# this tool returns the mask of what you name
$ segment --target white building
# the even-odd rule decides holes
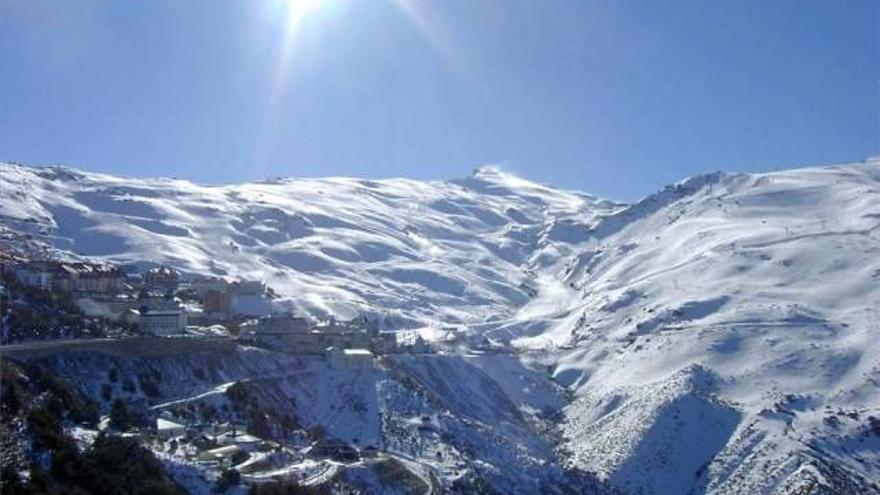
[[[373,368],[373,353],[366,349],[344,349],[337,347],[331,347],[326,350],[328,362],[332,368],[343,370],[368,370]]]
[[[182,436],[186,433],[186,428],[184,425],[162,418],[158,418],[156,421],[156,426],[157,434],[160,438],[167,439]]]
[[[310,329],[310,324],[308,318],[298,317],[290,313],[277,313],[261,317],[252,325],[248,325],[257,335],[264,336],[281,336],[291,334],[299,334],[308,333]]]
[[[142,333],[158,336],[163,336],[181,334],[185,332],[187,325],[187,317],[185,312],[180,310],[172,311],[153,311],[142,308],[139,314],[138,321]]]

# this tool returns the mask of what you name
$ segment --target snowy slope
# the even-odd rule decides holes
[[[564,305],[567,311],[538,336],[513,335],[515,346],[563,346],[554,375],[575,392],[575,400],[565,408],[564,444],[572,453],[571,464],[596,472],[619,488],[636,493],[855,493],[866,493],[868,480],[880,480],[880,432],[868,417],[880,415],[880,162],[749,175],[716,174],[687,179],[594,224],[590,246],[571,265],[565,281],[577,288]],[[515,318],[499,336],[524,327],[528,318]]]
[[[395,327],[472,322],[509,314],[532,297],[530,269],[569,255],[570,247],[594,216],[620,207],[583,194],[555,190],[508,175],[490,166],[478,170],[468,179],[446,182],[422,182],[400,179],[374,181],[339,178],[323,179],[288,179],[211,188],[173,179],[140,180],[126,179],[62,168],[34,168],[0,163],[0,218],[11,229],[33,233],[63,251],[121,263],[170,264],[188,272],[264,280],[294,308],[306,313],[347,318],[370,312],[385,320],[385,327]]]
[[[512,358],[453,368],[401,360],[397,364],[434,404],[400,403],[395,383],[387,385],[376,405],[395,427],[405,428],[406,418],[392,416],[397,408],[452,410],[477,425],[475,438],[501,440],[514,422],[494,424],[482,399],[470,394],[491,392],[527,415],[560,413],[560,448],[569,467],[584,470],[629,494],[727,494],[880,493],[880,429],[880,399],[880,160],[761,174],[714,174],[687,179],[627,207],[541,186],[488,167],[461,181],[421,182],[402,180],[366,181],[351,179],[293,180],[211,188],[173,180],[127,180],[69,170],[0,165],[0,223],[18,232],[32,232],[59,248],[120,262],[166,262],[192,272],[263,278],[298,309],[316,314],[333,313],[343,317],[362,311],[384,316],[387,328],[460,325],[462,343],[490,341],[513,352]],[[568,400],[530,395],[523,362],[539,373],[549,372],[568,391]],[[546,459],[546,446],[536,443],[528,455]]]

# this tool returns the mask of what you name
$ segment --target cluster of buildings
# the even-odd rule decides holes
[[[381,332],[364,320],[359,318],[351,321],[339,322],[332,320],[326,323],[314,324],[307,319],[288,313],[280,313],[262,317],[244,323],[240,326],[239,341],[279,351],[300,354],[325,355],[333,368],[357,370],[373,368],[373,354],[385,354],[395,352],[397,348],[396,334],[389,332]]]
[[[242,313],[247,314],[246,304],[235,304],[250,299],[265,297],[267,290],[265,283],[255,280],[231,281],[218,277],[200,277],[191,281],[189,287],[202,304],[202,313],[199,317],[207,321],[213,321],[224,320]]]
[[[222,324],[238,316],[235,306],[236,298],[262,299],[267,295],[267,287],[260,281],[230,281],[216,277],[202,277],[187,281],[175,268],[164,266],[157,266],[141,273],[134,269],[126,270],[108,264],[54,261],[16,261],[2,264],[2,270],[11,272],[20,284],[41,290],[69,292],[77,305],[87,316],[100,316],[119,321],[138,323],[142,333],[160,336],[184,334],[189,323],[205,325]],[[190,295],[185,302],[174,294]]]
[[[316,439],[310,438],[309,433],[300,429],[291,433],[287,446],[246,433],[244,425],[229,422],[206,424],[188,424],[186,420],[176,418],[167,411],[163,411],[152,428],[142,429],[136,433],[154,449],[191,464],[204,473],[214,473],[212,478],[233,467],[243,475],[241,480],[245,485],[263,483],[275,480],[300,479],[333,471],[332,465],[376,458],[380,452],[373,444],[360,448],[339,439],[324,437]],[[311,462],[303,462],[308,457]]]
[[[206,467],[225,469],[240,463],[254,453],[278,451],[281,447],[278,443],[246,433],[246,425],[228,422],[203,424],[189,424],[185,421],[175,417],[166,411],[156,419],[154,427],[144,433],[160,442],[174,442],[176,449],[180,450],[184,457],[191,461]]]
[[[174,267],[158,266],[145,271],[125,270],[109,265],[80,262],[40,261],[3,265],[4,270],[11,269],[20,284],[44,290],[56,290],[70,293],[77,306],[88,316],[99,316],[119,321],[137,323],[141,333],[158,336],[184,335],[190,325],[206,327],[236,323],[239,327],[239,341],[277,351],[299,354],[323,355],[334,368],[355,370],[372,368],[374,355],[391,353],[399,350],[396,333],[384,333],[364,317],[345,322],[333,320],[320,323],[289,313],[279,313],[257,316],[237,307],[265,300],[270,290],[260,281],[232,281],[217,277],[200,277],[186,281]]]
[[[124,273],[119,268],[108,265],[78,262],[70,263],[47,261],[35,261],[18,264],[12,268],[17,280],[22,284],[44,290],[56,290],[68,292],[97,293],[114,293],[122,290],[125,278]]]
[[[187,325],[187,314],[180,300],[172,295],[181,285],[181,273],[169,267],[156,267],[141,273],[123,270],[115,266],[96,263],[52,261],[27,261],[4,267],[4,270],[11,271],[20,284],[42,290],[68,292],[80,310],[88,316],[99,316],[120,321],[138,323],[143,333],[158,335],[170,335],[184,332]]]

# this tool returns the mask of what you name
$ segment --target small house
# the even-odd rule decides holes
[[[331,367],[335,369],[356,371],[359,370],[368,370],[373,368],[373,353],[366,349],[345,349],[337,347],[329,347],[326,351],[327,360]]]
[[[158,437],[165,440],[176,437],[184,436],[186,433],[186,426],[161,417],[156,420],[156,429]]]
[[[152,311],[145,307],[142,307],[139,313],[138,320],[139,326],[142,333],[157,336],[164,336],[180,334],[185,332],[187,324],[187,316],[185,312],[181,310],[165,311]]]
[[[197,456],[197,461],[205,463],[206,462],[211,463],[215,462],[224,467],[231,466],[235,457],[243,454],[244,452],[240,446],[236,445],[229,445],[221,447],[201,452]]]

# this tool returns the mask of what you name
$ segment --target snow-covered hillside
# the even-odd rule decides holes
[[[299,311],[345,317],[364,312],[383,316],[386,328],[460,326],[461,343],[487,338],[519,364],[496,366],[483,362],[472,376],[534,416],[536,404],[561,413],[559,445],[569,467],[587,471],[627,494],[728,494],[880,493],[880,370],[880,159],[861,163],[760,174],[714,174],[687,179],[628,206],[534,184],[488,167],[461,181],[288,180],[211,188],[177,180],[128,180],[58,168],[42,169],[0,164],[0,211],[5,228],[34,234],[61,249],[120,262],[169,263],[189,272],[263,278]],[[474,391],[466,366],[443,371],[401,359],[396,366],[419,381],[425,395],[461,417],[479,418],[484,439],[494,435],[482,400],[461,401],[459,390]],[[527,395],[522,364],[541,374],[548,372],[569,392],[545,403]],[[378,400],[384,415],[402,406],[391,392]]]
[[[556,190],[526,181],[486,166],[467,179],[447,182],[422,182],[400,179],[374,181],[350,179],[287,179],[212,188],[172,179],[142,180],[126,179],[62,168],[34,168],[0,163],[0,220],[10,228],[36,234],[53,246],[69,252],[120,263],[169,264],[187,272],[263,280],[286,299],[287,305],[304,313],[350,318],[359,314],[374,314],[389,328],[479,321],[509,315],[529,300],[535,290],[535,270],[569,255],[572,243],[582,240],[594,216],[619,209],[618,205],[582,194]]]
[[[589,247],[572,263],[565,280],[578,289],[563,306],[565,310],[538,335],[523,330],[535,325],[529,317],[514,319],[495,335],[513,335],[513,343],[519,347],[570,346],[555,363],[556,380],[574,390],[576,399],[566,408],[565,443],[574,465],[596,472],[617,487],[636,493],[865,493],[867,480],[880,480],[880,428],[880,390],[880,161],[861,164],[748,175],[715,174],[687,179],[594,224]]]

